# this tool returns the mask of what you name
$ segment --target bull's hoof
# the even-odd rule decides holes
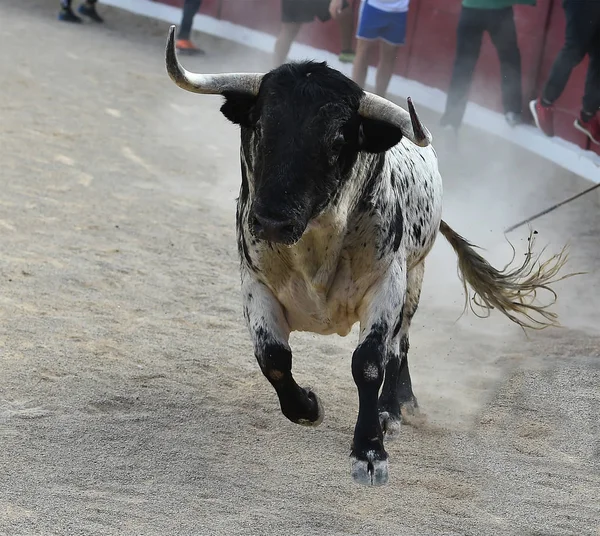
[[[401,404],[401,422],[406,425],[410,425],[417,428],[423,425],[426,421],[426,414],[422,413],[419,407],[415,398],[412,400],[408,401]]]
[[[312,420],[308,418],[299,418],[295,423],[305,426],[315,427],[320,425],[324,418],[324,409],[319,398],[310,388],[306,388],[305,390],[308,397],[313,403],[316,407],[316,419]]]
[[[400,434],[402,423],[402,418],[398,416],[391,415],[388,411],[381,411],[379,415],[380,424],[386,440],[392,440],[397,439]]]
[[[359,460],[352,456],[351,469],[351,475],[354,481],[359,484],[372,486],[385,485],[388,481],[388,460],[377,460],[369,461]]]
[[[387,440],[392,440],[397,439],[400,434],[403,425],[411,425],[417,427],[425,422],[425,415],[421,413],[419,406],[415,397],[412,395],[406,400],[402,401],[397,409],[391,409],[386,405],[381,406],[379,412],[379,419],[382,430]]]

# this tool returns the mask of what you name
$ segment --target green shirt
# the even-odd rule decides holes
[[[462,6],[467,8],[484,9],[500,9],[510,7],[516,4],[536,5],[536,0],[462,0]]]

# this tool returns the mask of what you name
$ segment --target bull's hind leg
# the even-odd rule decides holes
[[[383,443],[383,433],[379,419],[378,400],[379,393],[384,377],[384,369],[389,353],[389,348],[395,328],[402,313],[406,284],[406,276],[405,267],[400,263],[394,263],[385,278],[372,291],[359,311],[361,326],[360,342],[352,357],[352,374],[358,390],[359,409],[352,448],[352,477],[359,483],[376,485],[385,484],[388,479],[387,455]]]
[[[401,322],[396,328],[396,332],[390,346],[390,352],[385,372],[385,380],[379,400],[380,419],[383,431],[387,438],[392,438],[399,432],[403,415],[408,416],[414,414],[418,407],[417,400],[413,393],[408,361],[409,338],[408,333],[412,319],[418,307],[424,272],[424,260],[409,271],[407,278],[407,286],[406,297]]]
[[[288,343],[290,331],[282,307],[268,288],[247,273],[242,275],[242,285],[244,314],[252,339],[256,358],[263,373],[274,388],[278,396],[282,413],[292,422],[303,425],[316,426],[322,422],[324,413],[318,397],[311,390],[300,387],[295,381],[292,375],[292,353]]]

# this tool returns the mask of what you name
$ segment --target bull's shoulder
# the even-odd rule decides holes
[[[362,191],[357,206],[350,219],[349,224],[350,229],[356,231],[358,244],[372,243],[376,245],[379,258],[398,252],[403,245],[412,250],[424,247],[430,242],[432,233],[439,223],[442,197],[441,179],[437,165],[437,158],[432,148],[419,148],[408,142],[401,142],[386,153],[374,159],[370,166],[364,166],[367,170]]]

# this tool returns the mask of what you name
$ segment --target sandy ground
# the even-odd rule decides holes
[[[293,335],[298,382],[315,387],[325,405],[326,419],[316,431],[294,426],[279,413],[276,396],[258,370],[242,320],[234,232],[234,203],[239,183],[237,131],[219,115],[219,98],[190,95],[173,86],[164,71],[163,52],[167,26],[104,7],[107,25],[72,27],[55,21],[55,1],[0,2],[0,181],[0,534],[5,535],[444,535],[600,535],[600,216],[596,197],[584,198],[536,222],[541,244],[556,250],[567,241],[572,244],[571,268],[590,274],[560,283],[558,308],[565,328],[525,335],[496,314],[486,320],[461,315],[462,297],[452,254],[441,238],[430,257],[421,307],[413,325],[411,358],[415,390],[427,419],[420,427],[406,427],[400,440],[390,444],[390,485],[372,490],[354,485],[349,476],[349,446],[358,404],[349,366],[356,333],[346,338]],[[485,248],[489,257],[503,264],[509,255],[502,228],[586,187],[584,182],[522,150],[466,129],[458,143],[440,138],[438,146],[446,187],[446,220]],[[210,53],[209,59],[187,59],[187,65],[198,70],[265,69],[268,58],[215,39],[197,36]],[[510,236],[521,246],[528,232],[522,229]],[[436,136],[436,116],[421,112]]]

